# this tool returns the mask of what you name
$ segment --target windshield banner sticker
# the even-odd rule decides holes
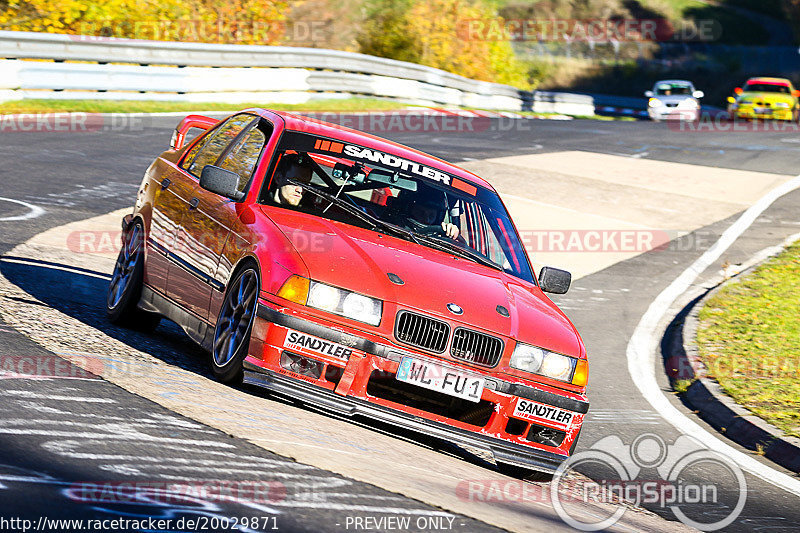
[[[451,177],[445,173],[422,164],[404,159],[394,155],[367,148],[363,148],[356,145],[338,143],[320,139],[316,139],[314,149],[337,153],[342,153],[359,161],[367,163],[378,163],[390,167],[395,168],[421,176],[447,185],[451,185]]]

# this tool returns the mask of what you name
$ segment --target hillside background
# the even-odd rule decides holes
[[[524,89],[551,89],[639,96],[658,78],[691,78],[707,95],[706,103],[722,104],[733,88],[752,75],[781,75],[800,83],[800,56],[797,50],[800,32],[800,0],[405,0],[294,0],[0,0],[0,29],[171,40],[249,44],[277,44],[348,50],[427,65],[468,77],[512,85]],[[667,42],[652,42],[518,41],[501,38],[477,39],[464,37],[464,21],[552,20],[598,20],[665,19],[685,36],[702,25],[713,28],[713,38],[705,41],[672,39]]]

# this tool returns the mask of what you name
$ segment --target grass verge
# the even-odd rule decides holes
[[[410,108],[409,104],[390,100],[375,98],[348,98],[346,99],[314,100],[303,104],[257,103],[244,103],[238,104],[146,101],[130,100],[63,100],[45,99],[17,100],[0,103],[0,116],[11,114],[39,114],[69,112],[98,113],[149,113],[210,111],[233,112],[252,107],[261,107],[275,110],[305,112],[347,112],[389,111]],[[596,115],[589,116],[573,116],[572,118],[603,120],[636,120],[629,117],[611,117]],[[531,115],[545,118],[562,115],[557,113],[518,112],[523,115]]]
[[[699,313],[697,342],[700,355],[708,369],[709,376],[717,380],[724,391],[738,403],[790,435],[800,437],[800,243],[796,243],[759,267],[749,275],[724,287],[705,302]]]
[[[11,101],[0,103],[0,114],[71,112],[102,113],[143,113],[209,111],[233,112],[250,107],[267,107],[271,109],[289,111],[335,111],[339,112],[370,111],[381,111],[401,109],[408,107],[406,103],[376,98],[347,98],[341,99],[314,100],[301,104],[259,103],[205,103],[162,101],[112,100],[72,100],[36,99]]]

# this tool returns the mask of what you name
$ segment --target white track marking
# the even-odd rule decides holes
[[[45,213],[45,209],[42,208],[33,204],[18,200],[4,197],[0,197],[0,201],[5,201],[21,205],[29,209],[29,212],[22,215],[11,216],[7,217],[0,217],[0,222],[26,220],[38,217]]]
[[[746,471],[759,478],[796,495],[800,496],[800,481],[776,470],[737,450],[705,430],[698,424],[687,417],[671,404],[661,391],[655,376],[655,357],[659,340],[657,336],[659,324],[675,301],[690,288],[693,282],[731,246],[752,224],[760,214],[779,198],[800,187],[800,175],[771,190],[743,213],[720,237],[716,243],[704,253],[664,290],[656,298],[642,317],[629,342],[627,349],[628,369],[633,381],[646,400],[671,424],[681,432],[695,438],[709,448],[726,455]]]
[[[0,434],[21,435],[29,435],[86,439],[113,440],[121,440],[151,442],[180,444],[204,447],[234,448],[235,446],[223,443],[185,439],[180,439],[157,437],[141,434],[108,434],[76,431],[76,432],[52,430],[42,430],[26,428],[0,428]]]
[[[107,403],[105,404],[117,403],[116,400],[108,398],[84,397],[72,396],[56,395],[40,394],[29,391],[21,390],[7,390],[2,392],[3,395],[16,396],[27,398],[31,398],[47,400],[68,401],[73,401],[85,403]]]
[[[591,410],[588,414],[588,419],[593,423],[607,423],[644,424],[657,425],[661,423],[661,418],[658,413],[648,410],[605,409]]]
[[[79,381],[98,381],[102,378],[83,378],[67,376],[40,376],[28,374],[6,373],[0,373],[0,379],[10,379],[19,380],[40,381],[66,380]]]

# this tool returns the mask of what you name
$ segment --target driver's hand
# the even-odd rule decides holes
[[[442,222],[442,228],[448,238],[454,239],[458,238],[460,231],[458,227],[452,223]]]

